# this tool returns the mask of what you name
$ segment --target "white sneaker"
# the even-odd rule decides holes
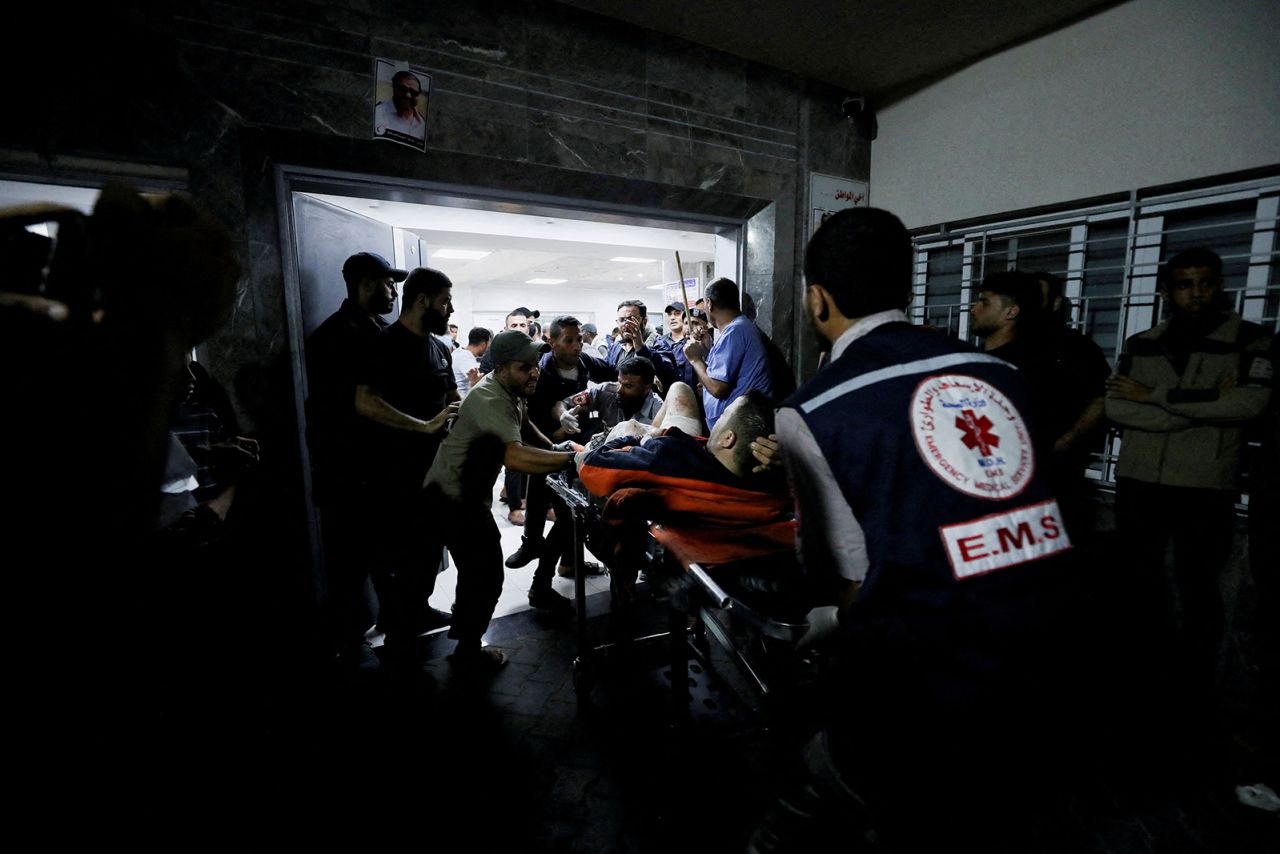
[[[1280,796],[1264,782],[1248,785],[1240,785],[1235,788],[1237,800],[1243,805],[1274,813],[1280,812]]]

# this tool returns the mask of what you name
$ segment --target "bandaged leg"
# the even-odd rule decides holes
[[[706,435],[696,394],[690,386],[681,382],[676,382],[670,388],[659,411],[653,421],[652,427],[658,431],[674,426],[690,436],[701,437]]]

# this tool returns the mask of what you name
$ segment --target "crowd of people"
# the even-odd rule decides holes
[[[537,561],[528,595],[530,607],[560,616],[572,613],[572,603],[552,588],[553,576],[573,574],[564,508],[556,506],[545,476],[569,467],[586,442],[622,422],[650,424],[666,419],[693,437],[704,437],[728,405],[751,390],[773,397],[767,339],[739,310],[737,285],[725,278],[710,284],[704,305],[689,312],[706,320],[719,316],[721,332],[714,341],[706,325],[685,340],[681,321],[663,335],[648,327],[648,308],[638,299],[620,302],[615,330],[595,347],[596,327],[565,314],[540,324],[541,313],[522,306],[511,310],[501,331],[472,328],[461,346],[458,326],[449,324],[451,282],[434,269],[397,270],[375,253],[352,254],[343,267],[348,299],[308,337],[307,435],[324,535],[332,652],[344,665],[368,669],[380,664],[365,636],[374,619],[386,640],[381,663],[413,664],[424,656],[423,635],[444,625],[459,642],[458,667],[496,668],[504,662],[500,652],[479,647],[503,584],[503,567],[519,568]],[[504,560],[495,558],[501,538],[490,515],[494,482],[502,472],[507,521],[523,529],[520,547]],[[428,605],[447,547],[460,574],[451,613]],[[378,519],[450,519],[450,524],[427,526],[438,535],[373,537]],[[388,324],[399,282],[404,284],[398,320]],[[376,592],[376,605],[365,592],[370,579]],[[672,305],[667,317],[680,318],[682,306]],[[699,383],[700,398],[682,376]]]
[[[568,617],[573,603],[551,587],[553,576],[573,573],[567,513],[545,478],[566,470],[603,501],[644,493],[643,513],[742,531],[794,515],[800,521],[799,559],[816,600],[802,646],[829,645],[842,666],[827,727],[809,748],[826,775],[799,796],[814,826],[768,820],[754,839],[761,851],[796,844],[856,799],[909,847],[936,845],[938,828],[1016,850],[1025,780],[1062,745],[1045,735],[1071,709],[1097,646],[1068,643],[1075,621],[1105,617],[1094,586],[1108,585],[1129,628],[1107,636],[1144,674],[1148,700],[1187,747],[1184,764],[1211,776],[1225,756],[1215,715],[1215,669],[1222,638],[1220,580],[1232,545],[1245,433],[1263,426],[1264,460],[1274,456],[1273,337],[1230,311],[1222,292],[1221,259],[1204,249],[1179,253],[1161,267],[1160,292],[1169,319],[1129,339],[1114,371],[1097,345],[1070,327],[1062,279],[1048,272],[994,271],[976,286],[970,327],[983,349],[908,321],[914,251],[905,228],[888,212],[865,208],[833,215],[815,233],[805,257],[805,308],[825,355],[822,369],[798,389],[783,356],[744,311],[743,292],[729,279],[710,281],[698,306],[665,306],[665,334],[649,326],[647,306],[623,300],[613,334],[599,341],[595,325],[516,307],[502,331],[470,330],[465,348],[446,337],[450,282],[435,270],[400,271],[365,253],[351,258],[350,298],[332,320],[359,320],[363,343],[352,337],[343,364],[369,366],[343,381],[341,421],[356,429],[401,431],[404,443],[354,441],[352,448],[376,448],[383,460],[346,458],[347,470],[365,472],[355,504],[430,520],[402,560],[365,550],[383,613],[416,614],[408,623],[381,616],[390,643],[451,622],[455,666],[491,673],[506,661],[502,651],[480,644],[503,584],[503,570],[537,562],[528,598],[531,608]],[[1097,577],[1097,500],[1087,477],[1109,423],[1123,429],[1117,468],[1118,575]],[[956,794],[939,826],[915,823],[906,809],[922,769]],[[602,553],[617,608],[634,596],[637,542]],[[452,615],[423,606],[446,546],[460,572]],[[504,560],[490,503],[503,468],[508,521],[523,528],[520,547]],[[400,322],[384,329],[382,320],[397,280],[407,281]],[[354,566],[335,609],[351,608],[364,571]],[[392,392],[397,376],[413,374],[419,394],[411,401]],[[362,661],[354,630],[336,644],[338,654]],[[377,480],[395,453],[400,487]],[[310,358],[316,389],[326,388],[322,361]],[[1171,540],[1175,555],[1167,584],[1163,556]]]
[[[611,336],[574,317],[515,307],[500,331],[450,325],[452,282],[438,269],[399,270],[374,252],[353,253],[341,269],[348,297],[306,340],[306,434],[315,503],[322,513],[327,655],[342,669],[412,674],[427,662],[429,633],[448,626],[456,672],[482,678],[506,664],[504,652],[483,642],[509,569],[537,562],[527,599],[534,610],[568,618],[573,604],[552,588],[553,577],[573,572],[566,512],[545,479],[567,471],[603,501],[641,493],[646,512],[734,533],[795,518],[798,562],[814,594],[801,649],[825,647],[834,662],[821,731],[805,750],[811,777],[766,817],[750,843],[758,851],[804,850],[864,815],[901,850],[932,850],[980,839],[984,850],[1019,850],[1030,783],[1071,762],[1066,726],[1093,719],[1080,703],[1106,658],[1131,661],[1142,673],[1152,730],[1178,741],[1180,762],[1199,776],[1227,773],[1215,684],[1223,632],[1220,579],[1232,552],[1245,447],[1255,437],[1248,542],[1261,611],[1275,619],[1276,527],[1267,523],[1277,480],[1276,338],[1229,310],[1218,255],[1199,248],[1174,255],[1161,266],[1159,290],[1167,319],[1127,340],[1114,371],[1095,344],[1069,327],[1062,280],[1044,271],[995,271],[976,286],[970,324],[983,349],[908,321],[915,255],[908,232],[890,212],[860,207],[829,216],[804,253],[804,305],[824,366],[800,385],[779,350],[751,318],[746,294],[729,278],[708,282],[699,305],[666,305],[664,333],[652,328],[643,302],[621,301]],[[118,554],[154,537],[165,561],[206,548],[233,508],[239,482],[260,463],[257,443],[242,434],[226,394],[188,354],[225,314],[236,272],[224,238],[180,203],[161,205],[105,194],[95,246],[111,246],[111,214],[144,237],[204,246],[206,290],[169,315],[142,300],[150,338],[111,326],[138,298],[42,289],[47,263],[49,244],[7,235],[5,264],[29,276],[3,298],[9,346],[49,351],[47,328],[72,323],[131,370],[163,358],[141,399],[106,364],[102,389],[136,402],[141,416],[117,436],[131,455],[95,464],[131,490],[94,531]],[[1116,473],[1116,541],[1102,546],[1086,471],[1109,423],[1122,429]],[[55,469],[56,478],[23,469],[10,493],[29,502],[14,516],[45,532],[54,489],[86,474]],[[48,435],[69,440],[64,407],[24,377],[10,399],[35,401]],[[619,603],[634,594],[636,562],[621,550],[598,555]],[[504,557],[493,504],[496,493],[522,535],[518,550]],[[457,588],[449,611],[429,604],[445,561],[457,566]],[[1080,628],[1109,612],[1129,629],[1082,641]],[[934,822],[917,820],[920,780],[939,792]],[[1235,772],[1275,782],[1273,763]],[[365,637],[375,622],[386,638],[378,656]],[[1266,803],[1267,785],[1250,779],[1251,791]],[[118,468],[131,460],[147,478]]]

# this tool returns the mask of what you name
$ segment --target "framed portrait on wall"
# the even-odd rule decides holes
[[[426,118],[432,78],[422,70],[411,68],[406,64],[380,58],[375,60],[375,81],[372,133],[373,138],[386,140],[422,151],[426,148]]]

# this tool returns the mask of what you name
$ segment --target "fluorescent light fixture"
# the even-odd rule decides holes
[[[560,284],[568,281],[567,279],[559,278],[533,278],[525,282],[526,284],[541,285],[551,285]]]
[[[663,284],[658,284],[656,285],[646,286],[646,289],[655,290],[661,290],[666,286]]]
[[[431,253],[434,258],[441,259],[472,260],[476,260],[481,259],[491,254],[491,251],[481,250],[451,249],[438,249]]]
[[[635,263],[656,263],[657,259],[649,258],[622,256],[618,256],[610,259],[612,262]]]

